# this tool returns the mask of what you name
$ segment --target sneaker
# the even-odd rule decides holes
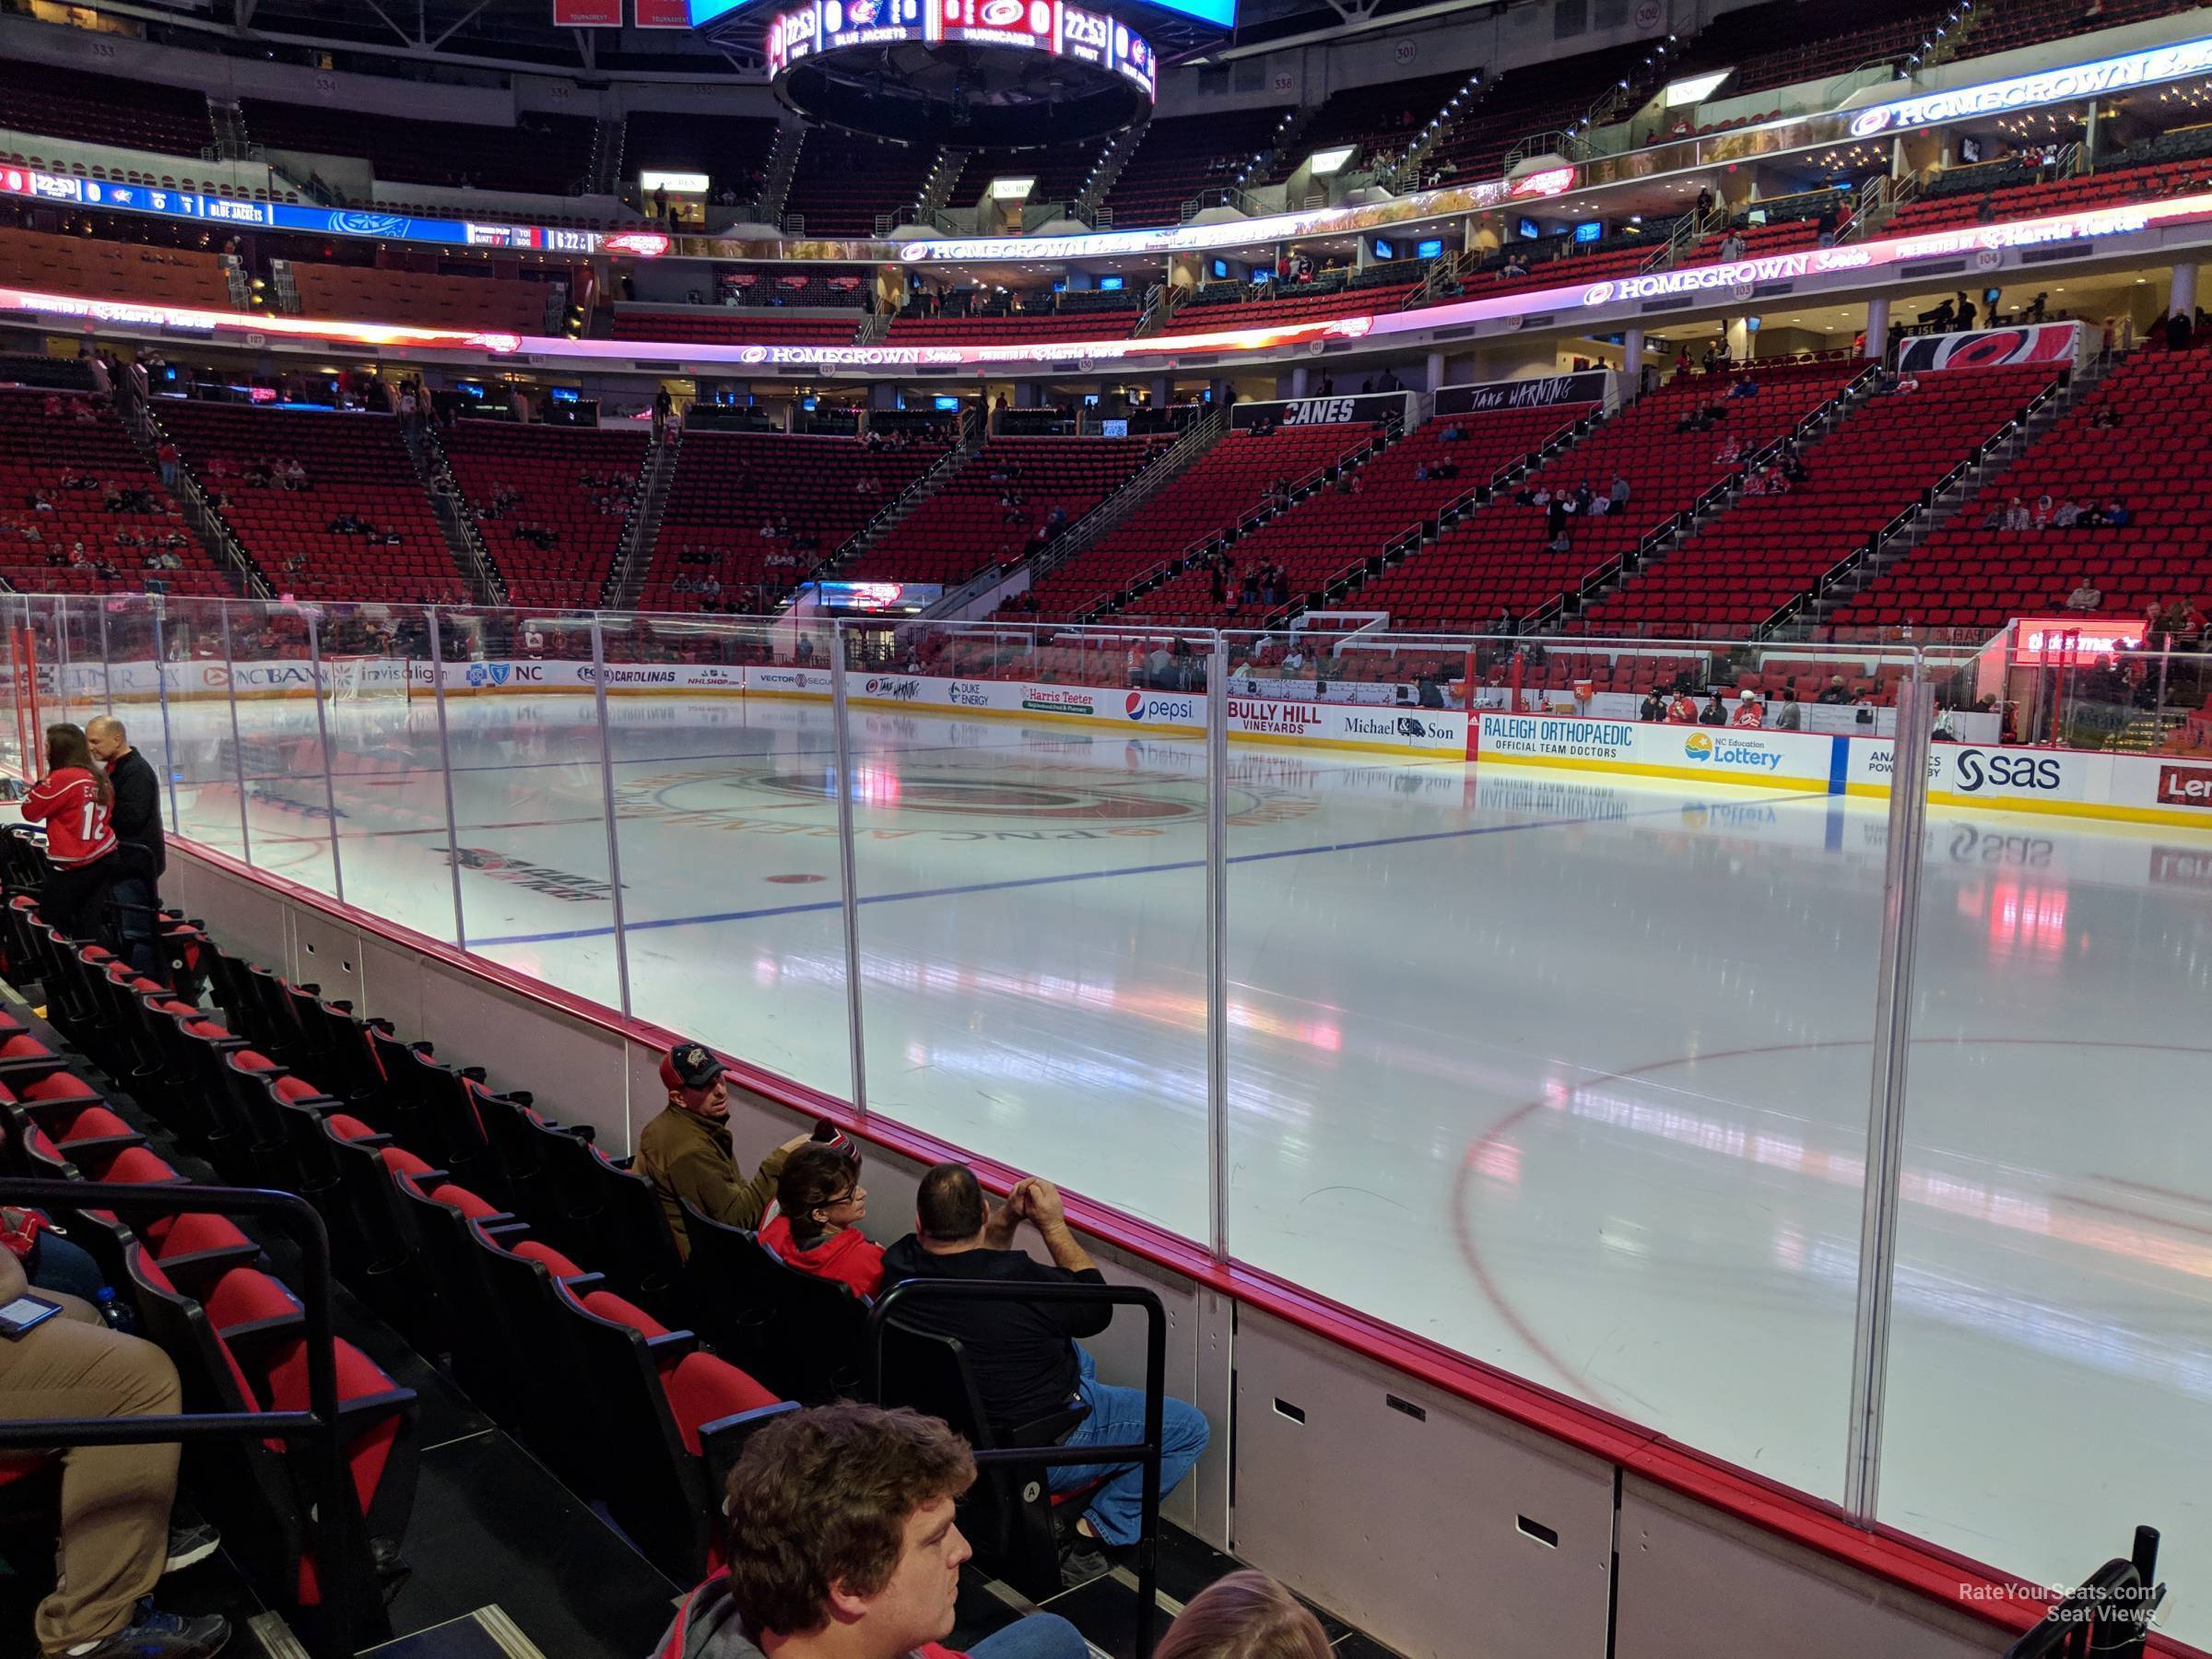
[[[169,1535],[168,1549],[163,1570],[164,1574],[175,1572],[197,1564],[212,1556],[220,1546],[220,1535],[215,1528],[203,1523],[172,1523]]]
[[[70,1651],[85,1659],[214,1659],[229,1640],[231,1627],[219,1616],[188,1618],[154,1611],[149,1599],[141,1599],[132,1623],[88,1648]]]
[[[1099,1540],[1077,1533],[1069,1535],[1061,1545],[1058,1557],[1061,1581],[1064,1588],[1073,1588],[1105,1575],[1111,1571],[1112,1564],[1100,1548]]]

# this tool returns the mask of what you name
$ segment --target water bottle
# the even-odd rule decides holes
[[[112,1328],[125,1334],[135,1334],[137,1323],[135,1312],[119,1300],[112,1288],[102,1286],[96,1292],[96,1309],[102,1322]]]

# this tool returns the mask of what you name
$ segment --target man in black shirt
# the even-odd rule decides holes
[[[1010,1430],[1079,1401],[1089,1409],[1061,1443],[1071,1446],[1127,1443],[1143,1438],[1144,1392],[1098,1382],[1091,1357],[1073,1340],[1105,1330],[1113,1312],[1108,1304],[932,1301],[918,1304],[914,1320],[959,1339],[967,1352],[986,1414],[996,1428]],[[1018,1183],[1003,1206],[992,1211],[973,1173],[965,1165],[947,1163],[926,1171],[917,1194],[917,1230],[890,1246],[884,1257],[886,1281],[932,1277],[993,1283],[1101,1284],[1105,1281],[1066,1224],[1059,1194],[1051,1182],[1033,1177]],[[1109,1565],[1088,1538],[1126,1546],[1138,1536],[1142,1492],[1140,1466],[1057,1465],[1047,1470],[1053,1490],[1083,1488],[1104,1474],[1063,1558],[1064,1577],[1074,1583],[1106,1571]],[[1206,1444],[1207,1426],[1200,1411],[1171,1397],[1164,1402],[1161,1493],[1164,1498],[1194,1465]],[[1049,1265],[1013,1247],[1016,1231],[1024,1221],[1034,1229],[1053,1260]]]
[[[107,767],[113,794],[112,824],[118,841],[119,874],[111,888],[124,958],[137,973],[163,979],[157,936],[158,881],[165,870],[165,846],[159,814],[158,781],[148,761],[128,743],[124,724],[111,716],[98,716],[87,724],[88,745],[93,756]]]

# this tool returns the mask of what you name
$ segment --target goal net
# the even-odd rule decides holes
[[[394,700],[405,702],[408,692],[407,665],[404,659],[377,656],[356,655],[352,656],[324,656],[321,661],[323,694],[333,703]]]

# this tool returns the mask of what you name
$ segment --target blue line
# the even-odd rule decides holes
[[[1684,807],[1679,805],[1605,818],[1583,816],[1330,843],[1232,855],[1224,862],[1234,865],[1461,839],[1526,830],[1572,827],[1596,822],[1619,822],[1645,817],[1679,816]],[[1120,868],[1058,874],[860,896],[861,906],[1103,879],[1202,869],[1204,860],[1193,859]],[[773,907],[626,923],[624,933],[763,919],[770,917],[841,910],[841,899]],[[471,939],[471,948],[527,945],[607,936],[617,931],[610,925],[525,935]],[[1828,798],[1824,791],[1779,796],[1771,804]]]

